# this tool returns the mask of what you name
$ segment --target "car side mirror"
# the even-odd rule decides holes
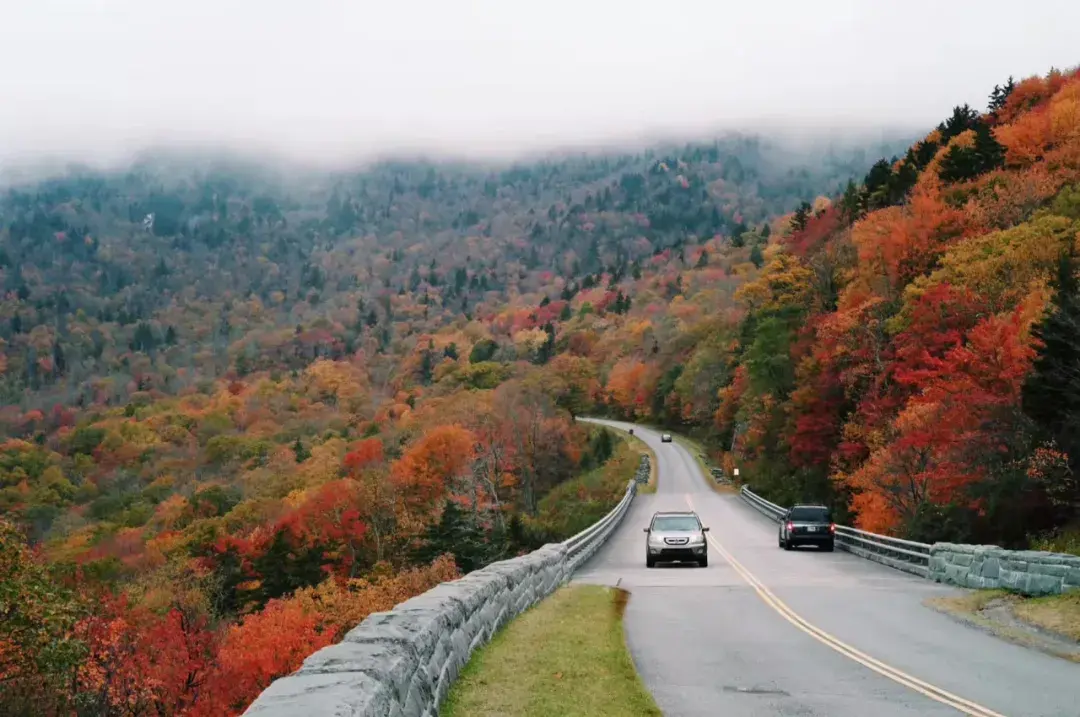
[[[650,528],[647,527],[643,529],[643,532],[648,533],[650,532]]]
[[[702,532],[709,532],[710,528],[708,527],[702,527]]]

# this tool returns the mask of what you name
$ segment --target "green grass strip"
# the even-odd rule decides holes
[[[513,621],[495,636],[491,643],[473,655],[439,712],[445,717],[621,717],[662,715],[638,676],[627,648],[622,625],[622,614],[630,594],[616,588],[587,585],[566,586]]]

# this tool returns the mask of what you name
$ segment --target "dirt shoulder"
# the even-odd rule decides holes
[[[999,590],[982,590],[955,597],[930,598],[925,602],[928,606],[964,623],[991,633],[1003,639],[1065,659],[1080,663],[1080,590],[1061,595],[1037,598],[1027,598]]]

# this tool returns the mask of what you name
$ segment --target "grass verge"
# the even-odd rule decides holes
[[[1035,541],[1032,548],[1036,550],[1070,554],[1080,556],[1080,527],[1074,527],[1074,528],[1057,532],[1056,534],[1044,537]]]
[[[926,601],[927,605],[964,623],[984,630],[1006,640],[1076,662],[1080,662],[1080,590],[1062,595],[1034,598],[1028,598],[1001,590],[977,590],[960,596],[932,598]]]
[[[626,646],[621,617],[629,594],[619,589],[588,585],[566,586],[510,623],[486,646],[474,654],[453,687],[440,713],[446,717],[548,717],[552,715],[571,717],[661,716],[662,714],[638,676]]]
[[[700,443],[684,435],[672,433],[673,439],[682,445],[696,460],[707,483],[715,492],[728,494],[736,492],[734,486],[729,483],[721,483],[716,481],[711,472],[712,467],[707,457],[707,453]]]
[[[648,456],[650,463],[650,477],[647,484],[638,486],[638,493],[655,493],[657,489],[658,470],[657,465],[657,460],[655,454],[643,440],[636,436],[624,434],[628,440],[630,447],[639,454]]]

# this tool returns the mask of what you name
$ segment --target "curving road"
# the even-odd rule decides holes
[[[658,493],[639,495],[610,541],[575,574],[574,581],[620,586],[633,594],[624,616],[627,641],[639,672],[664,713],[672,717],[767,716],[873,717],[971,714],[986,717],[1077,717],[1080,713],[1080,665],[1015,645],[959,624],[921,604],[924,598],[961,592],[841,552],[823,553],[810,548],[788,552],[778,549],[776,525],[744,504],[737,496],[717,494],[708,486],[695,459],[677,443],[663,444],[657,432],[632,426],[658,457]],[[650,570],[644,566],[644,528],[656,510],[684,510],[691,506],[710,528],[709,567],[661,566]],[[624,430],[632,424],[594,420]]]

